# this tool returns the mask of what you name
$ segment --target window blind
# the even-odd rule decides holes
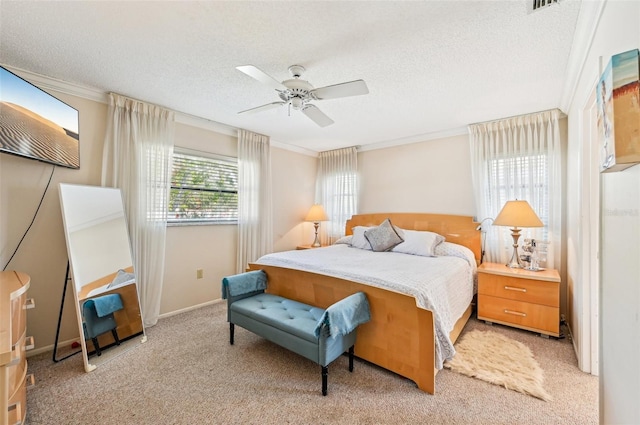
[[[174,152],[168,215],[168,223],[186,223],[237,222],[238,214],[238,166],[235,160],[195,155],[178,151]]]

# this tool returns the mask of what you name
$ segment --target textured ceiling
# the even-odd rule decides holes
[[[468,124],[559,107],[580,6],[579,0],[562,0],[559,4],[529,14],[527,0],[482,1],[324,2],[312,1],[283,2],[207,1],[156,2],[70,1],[0,1],[0,6],[0,64],[107,92],[111,91],[171,108],[176,111],[271,136],[274,141],[316,151],[359,145],[376,145],[428,139],[431,135],[464,130]],[[304,76],[315,88],[363,78],[371,92],[367,95],[313,102],[336,123],[322,129],[298,111],[288,112],[286,107],[240,116],[236,112],[279,100],[276,91],[236,70],[235,66],[253,64],[280,81],[290,78],[287,68],[295,63],[306,67]]]

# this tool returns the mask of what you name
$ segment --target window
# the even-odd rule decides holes
[[[238,167],[236,159],[183,149],[176,148],[174,152],[170,194],[168,206],[168,224],[202,224],[225,223],[237,223],[238,213]]]
[[[358,188],[357,159],[357,150],[355,146],[331,151],[321,152],[319,156],[316,195],[316,202],[322,204],[331,221],[323,225],[327,238],[326,243],[331,244],[344,235],[346,221],[357,212]]]
[[[547,155],[538,154],[530,155],[523,155],[513,154],[513,156],[506,156],[488,161],[488,175],[489,183],[486,188],[486,198],[490,205],[503,205],[509,200],[514,199],[513,194],[521,194],[514,197],[517,198],[526,199],[531,205],[543,223],[549,223],[550,194],[548,164],[549,159]],[[548,239],[548,225],[542,229],[542,240]],[[508,241],[512,240],[509,236]]]
[[[524,244],[526,238],[533,238],[539,241],[547,241],[547,267],[553,268],[561,265],[562,223],[562,200],[563,182],[561,165],[563,162],[561,150],[562,139],[558,121],[561,115],[560,110],[552,110],[491,122],[470,125],[472,177],[478,218],[496,217],[507,201],[517,199],[527,201],[545,225],[540,228],[527,228],[518,244]],[[502,262],[507,260],[513,251],[511,234],[507,227],[493,226],[485,230],[486,261],[495,262]]]

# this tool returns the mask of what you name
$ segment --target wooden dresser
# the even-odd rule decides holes
[[[510,268],[502,264],[484,263],[478,267],[478,319],[528,330],[556,337],[560,336],[560,277],[558,271],[550,269],[538,271],[530,271],[522,269]]]
[[[0,276],[0,425],[6,425],[23,424],[26,416],[26,387],[33,383],[33,376],[27,376],[27,368],[26,351],[34,347],[33,337],[26,337],[26,314],[28,309],[34,306],[33,300],[25,298],[30,284],[30,277],[24,273],[12,271],[1,271]]]

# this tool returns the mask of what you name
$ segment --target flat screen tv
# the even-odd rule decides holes
[[[79,156],[79,118],[78,111],[65,103],[0,66],[0,152],[17,155],[65,167],[76,169],[80,169]]]

